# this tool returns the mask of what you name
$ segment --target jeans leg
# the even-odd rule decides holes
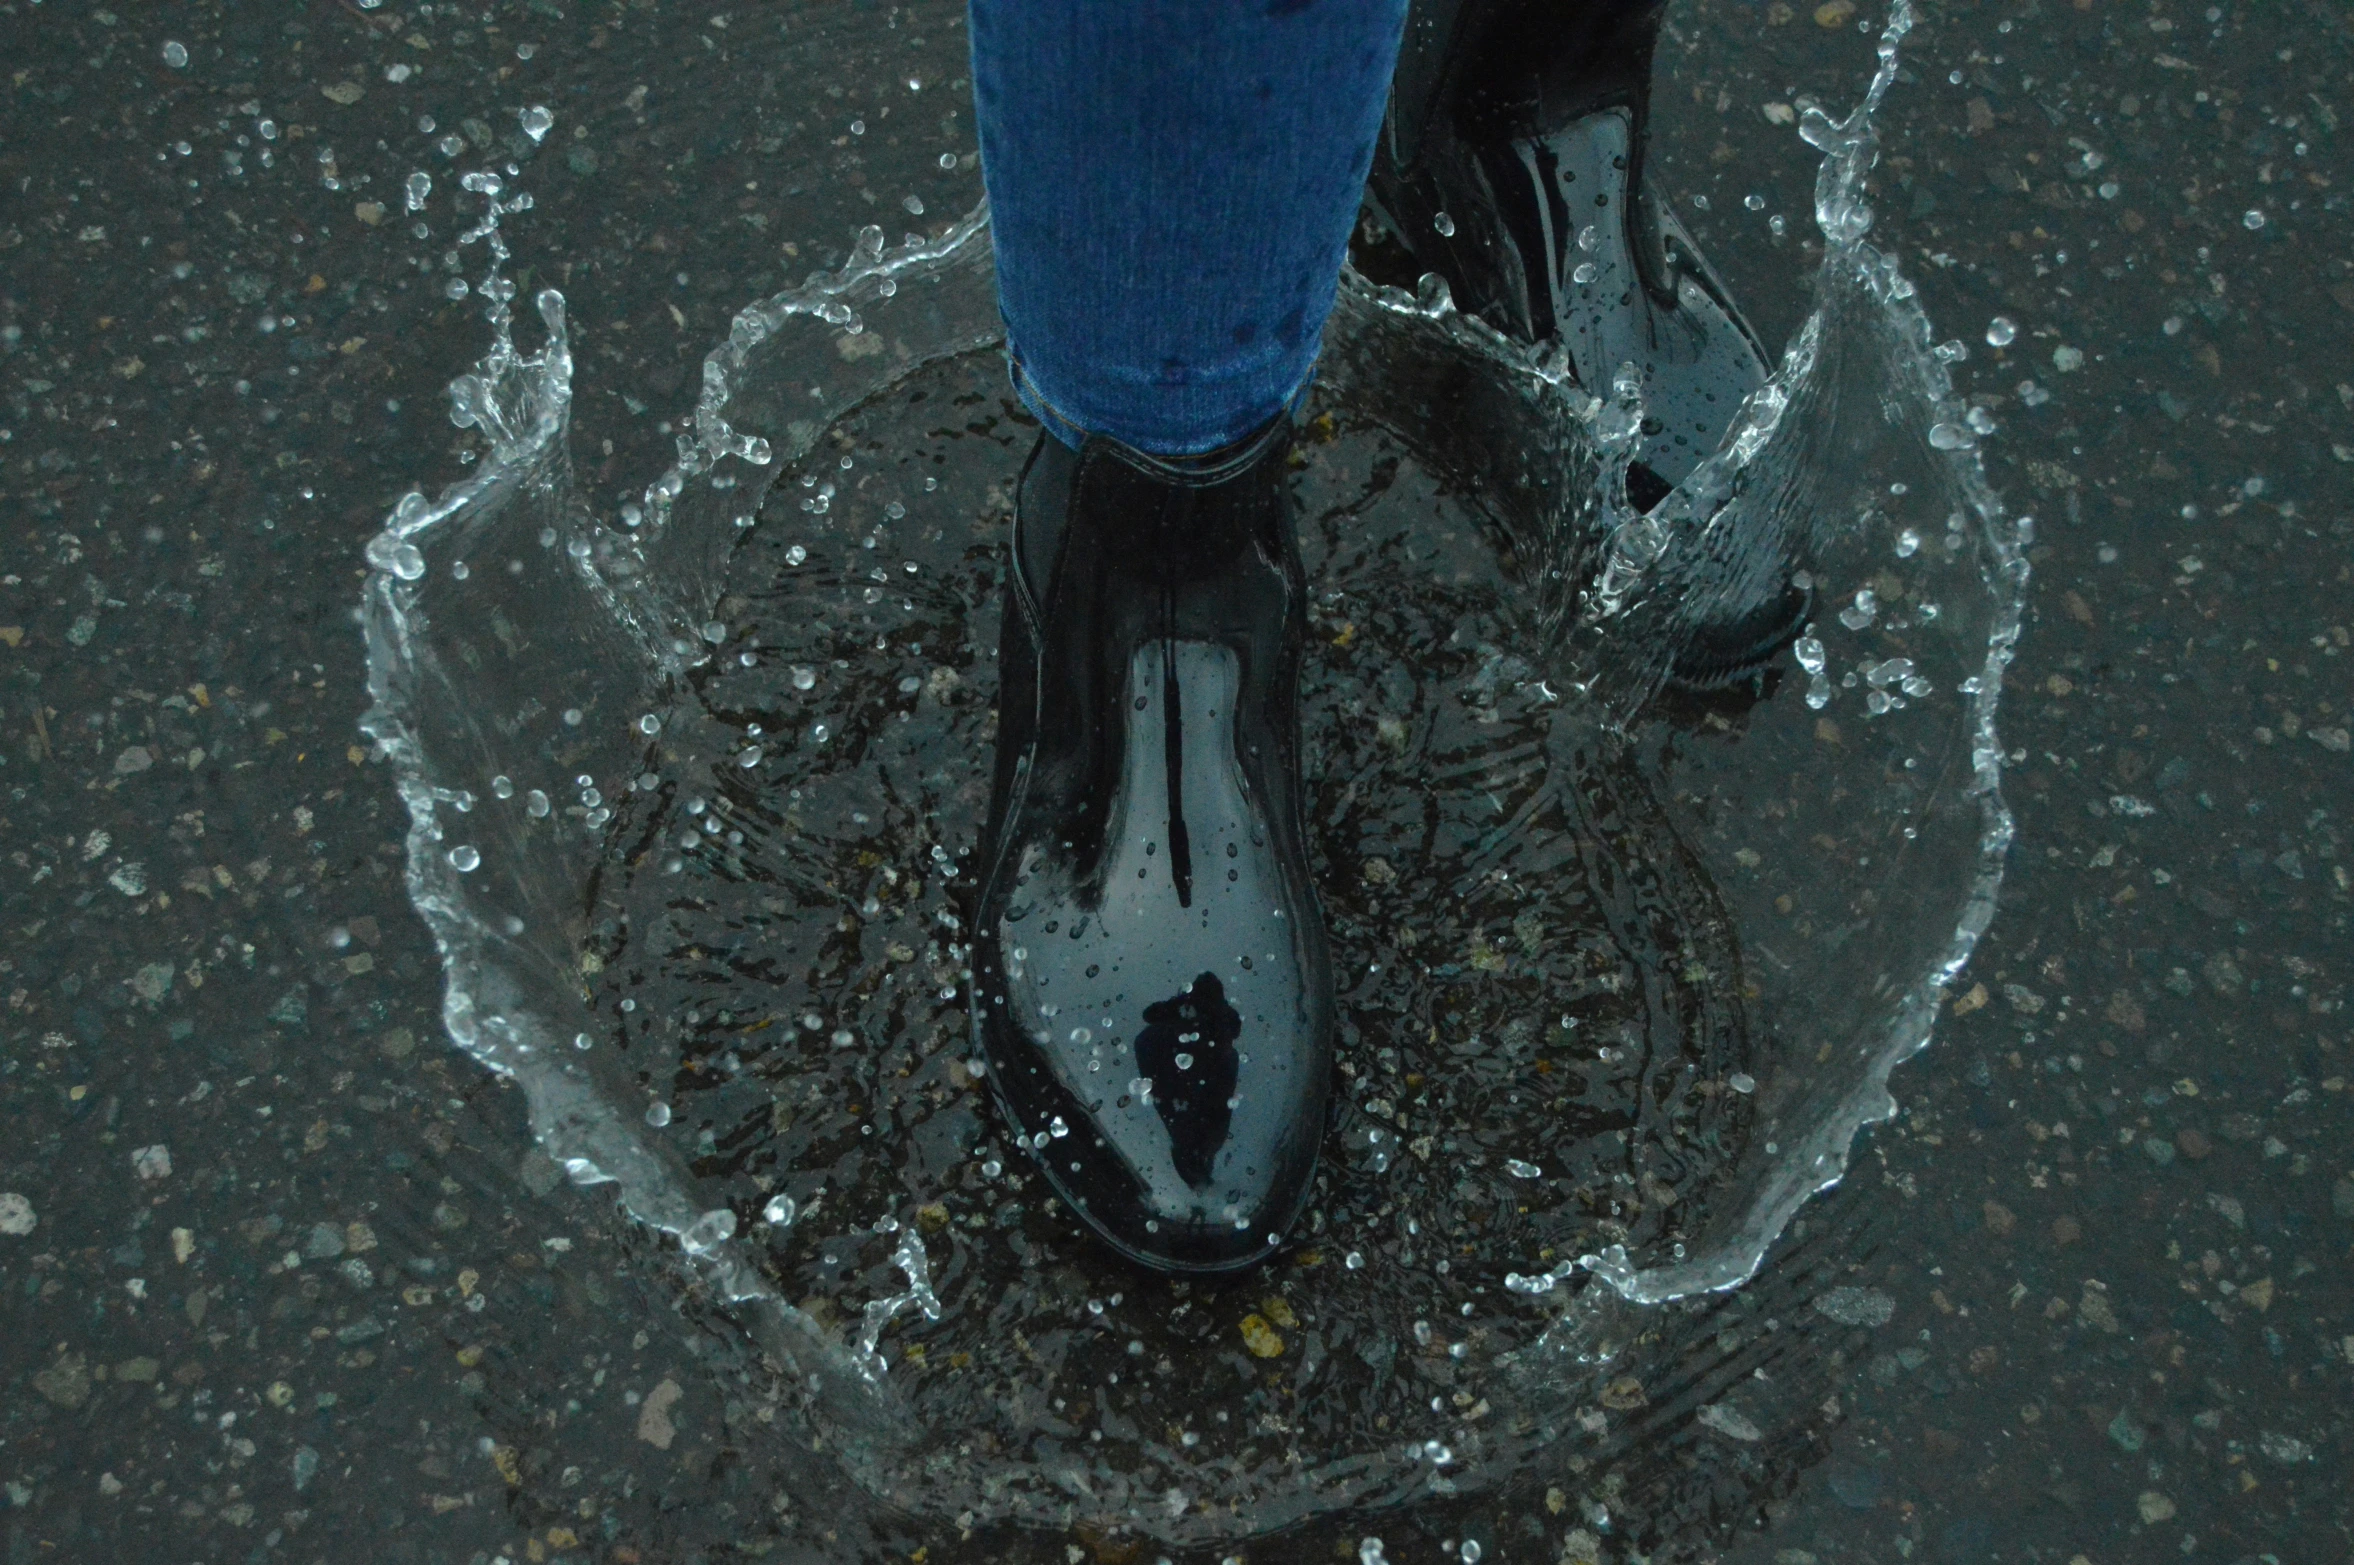
[[[974,87],[984,177],[991,203],[999,294],[1017,386],[1027,406],[1067,442],[1098,433],[1159,456],[1199,455],[1245,436],[1296,401],[1311,373],[1381,123],[1407,0],[970,0]]]

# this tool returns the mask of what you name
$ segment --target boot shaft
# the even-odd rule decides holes
[[[1402,165],[1414,162],[1434,117],[1447,115],[1455,134],[1476,141],[1500,142],[1544,133],[1606,106],[1635,108],[1640,130],[1665,0],[1419,0],[1411,12],[1396,70],[1386,134],[1388,155]]]

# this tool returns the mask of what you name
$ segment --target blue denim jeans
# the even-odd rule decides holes
[[[991,204],[998,287],[1016,385],[1025,405],[1069,444],[1098,433],[1157,456],[1197,455],[1237,441],[1297,402],[1310,377],[1379,131],[1408,0],[969,0],[973,74],[983,174]]]

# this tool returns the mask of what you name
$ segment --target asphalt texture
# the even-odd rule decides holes
[[[953,6],[524,4],[70,6],[7,0],[0,25],[0,1087],[0,1558],[31,1561],[655,1562],[790,1557],[774,1518],[828,1502],[759,1481],[731,1443],[723,1389],[650,1244],[533,1150],[510,1094],[441,1040],[439,960],[402,892],[403,809],[361,739],[360,549],[400,492],[457,475],[477,445],[446,422],[443,386],[483,348],[477,301],[448,297],[460,168],[512,156],[537,206],[512,228],[519,282],[567,291],[583,373],[574,440],[584,474],[617,502],[663,467],[704,354],[745,301],[846,257],[860,225],[934,232],[978,198],[962,21]],[[1903,1109],[1809,1219],[1868,1264],[1874,1301],[1832,1355],[1809,1438],[1746,1454],[1737,1430],[1684,1452],[1691,1494],[1605,1526],[1573,1507],[1379,1518],[1388,1560],[2054,1561],[2340,1559],[2349,1549],[2347,1396],[2354,1372],[2347,995],[2354,573],[2354,266],[2347,228],[2349,27],[2342,7],[2033,0],[1929,5],[1884,115],[1879,222],[1943,332],[1971,345],[1957,384],[1994,419],[1989,470],[2038,525],[2030,617],[2002,713],[2020,832],[1997,920],[1929,1050],[1897,1075]],[[1774,342],[1805,312],[1813,161],[1790,126],[1807,100],[1852,101],[1881,18],[1871,7],[1696,0],[1671,11],[1656,105],[1660,156],[1683,219]],[[1130,1539],[1000,1538],[1006,1560],[1152,1560]],[[1333,1557],[1323,1536],[1239,1549],[1251,1561]],[[544,144],[517,130],[527,104],[554,111]]]

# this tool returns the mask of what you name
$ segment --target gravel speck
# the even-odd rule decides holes
[[[34,1389],[52,1404],[69,1410],[79,1408],[90,1396],[91,1382],[86,1362],[82,1355],[70,1352],[60,1356],[51,1366],[34,1374],[31,1379]]]
[[[1696,1421],[1737,1441],[1752,1442],[1762,1439],[1762,1432],[1753,1421],[1739,1412],[1723,1404],[1710,1404],[1702,1407]]]
[[[636,1427],[637,1438],[662,1450],[669,1450],[676,1436],[676,1428],[670,1416],[670,1409],[683,1397],[683,1389],[673,1380],[665,1379],[650,1391],[640,1409]]]
[[[1815,1299],[1814,1307],[1817,1312],[1838,1323],[1853,1326],[1878,1327],[1886,1324],[1894,1315],[1895,1299],[1881,1290],[1842,1286]]]

